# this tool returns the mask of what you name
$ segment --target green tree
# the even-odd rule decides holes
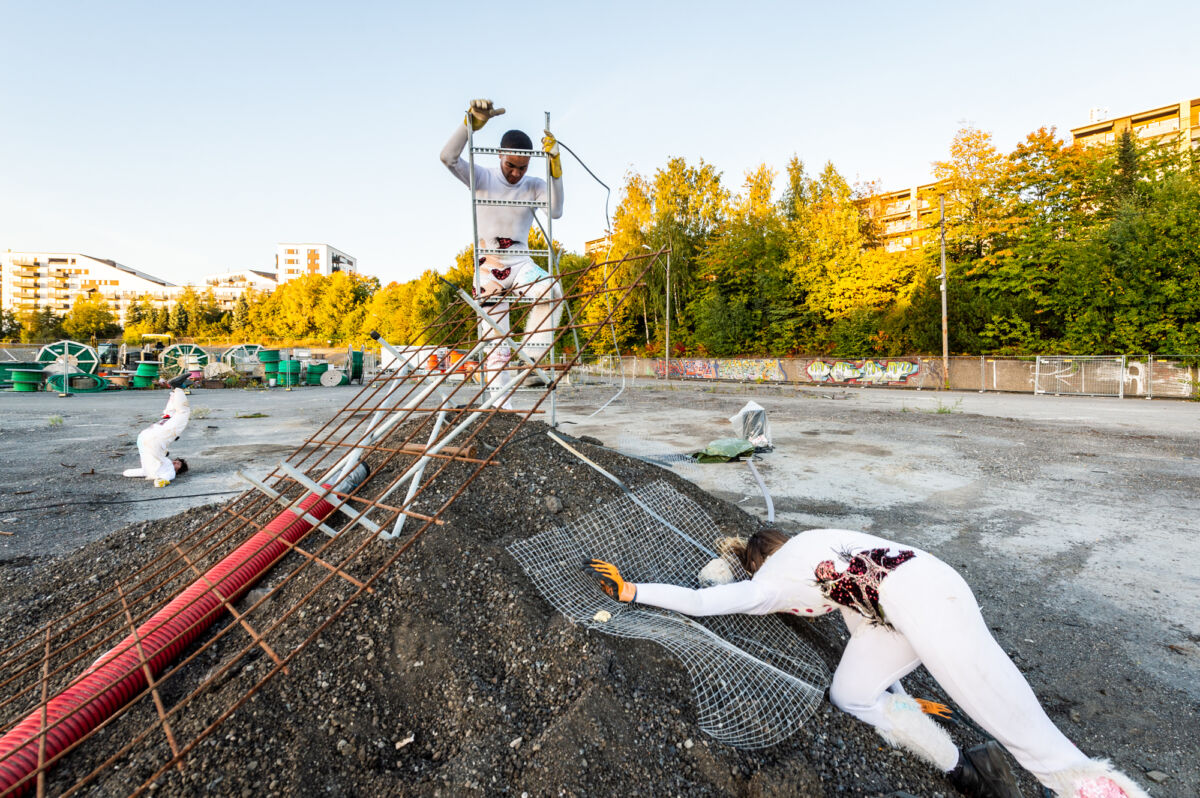
[[[62,321],[62,331],[68,337],[75,340],[84,341],[96,338],[108,338],[118,335],[121,331],[121,326],[105,299],[98,294],[85,294],[76,298],[71,308]]]

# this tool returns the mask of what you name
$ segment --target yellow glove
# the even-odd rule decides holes
[[[492,100],[486,99],[471,100],[465,119],[465,123],[470,125],[473,131],[479,131],[489,119],[506,113],[504,108],[494,108]]]
[[[604,561],[593,559],[583,563],[584,570],[598,579],[601,589],[612,598],[621,602],[633,602],[636,597],[636,584],[622,579],[616,566]]]
[[[543,151],[550,157],[550,170],[552,178],[560,179],[562,175],[560,152],[556,139],[550,131],[546,130],[542,142]]]

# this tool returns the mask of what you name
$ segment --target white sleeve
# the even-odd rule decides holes
[[[470,164],[460,157],[467,143],[467,131],[465,123],[460,123],[441,151],[440,158],[443,164],[465,185],[470,186],[469,173]],[[479,176],[477,171],[476,185],[479,185]]]
[[[562,178],[552,178],[549,192],[550,196],[550,212],[551,218],[556,219],[561,218],[563,212],[564,198],[563,183]]]
[[[702,589],[691,589],[673,585],[653,583],[637,583],[635,602],[671,610],[693,616],[705,616],[741,613],[755,615],[767,614],[775,611],[776,596],[774,591],[753,580],[746,580]]]

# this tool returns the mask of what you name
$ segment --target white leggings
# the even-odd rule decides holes
[[[890,731],[891,723],[884,711],[888,689],[922,663],[960,708],[1007,749],[1020,764],[1045,784],[1048,774],[1090,763],[1084,754],[1061,733],[1045,713],[1026,680],[991,635],[968,585],[954,569],[924,552],[891,572],[880,584],[880,604],[894,630],[869,624],[858,614],[843,613],[852,635],[832,680],[830,700],[836,706],[883,731]]]
[[[483,295],[505,290],[533,300],[525,325],[525,352],[536,359],[552,344],[562,311],[562,289],[558,281],[552,278],[531,260],[527,259],[512,264],[510,274],[503,280],[496,279],[489,269],[496,264],[489,262],[479,267],[478,278],[480,290]],[[493,368],[503,368],[508,359],[501,351],[510,331],[510,302],[503,301],[486,308],[487,313],[497,325],[505,338],[491,347],[488,365]],[[479,337],[496,339],[497,332],[481,318],[479,322]]]

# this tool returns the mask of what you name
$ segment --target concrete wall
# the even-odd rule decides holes
[[[1069,394],[1085,392],[1139,398],[1195,398],[1200,395],[1200,367],[1173,357],[1148,357],[1120,359],[1063,358],[1063,363],[1039,368],[1035,358],[955,357],[949,359],[949,386],[950,390]],[[742,359],[673,358],[670,362],[670,379],[885,387],[919,389],[941,389],[946,378],[941,358],[915,357],[858,359],[822,357],[818,358]],[[664,359],[622,358],[622,370],[626,377],[664,379],[666,365]],[[1095,392],[1062,376],[1065,372],[1087,367],[1110,378]]]

